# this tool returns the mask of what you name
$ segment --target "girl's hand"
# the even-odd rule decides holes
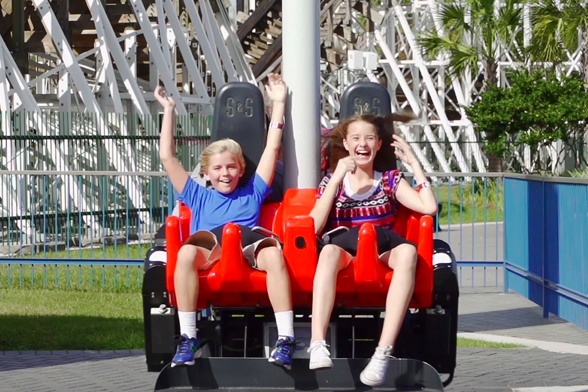
[[[279,74],[270,73],[268,76],[268,83],[265,87],[267,93],[269,98],[274,102],[284,103],[286,98],[287,92],[287,88],[285,83]]]
[[[411,148],[408,144],[404,139],[397,135],[393,135],[394,140],[391,144],[391,146],[395,147],[395,155],[403,162],[412,167],[414,165],[419,163]]]
[[[157,86],[154,92],[155,99],[162,105],[164,109],[171,109],[175,108],[176,104],[174,100],[170,97],[166,97],[166,93],[163,87],[164,86]]]
[[[340,159],[334,172],[332,176],[333,179],[338,182],[342,181],[348,171],[352,173],[355,172],[357,166],[354,160],[351,156],[347,156],[347,157]]]

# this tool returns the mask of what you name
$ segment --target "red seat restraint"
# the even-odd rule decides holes
[[[316,189],[289,189],[280,205],[273,203],[263,205],[259,225],[273,231],[283,243],[284,254],[290,275],[294,306],[310,306],[315,272],[318,260],[316,240],[313,219],[308,216],[316,201]],[[225,226],[223,233],[223,247],[221,260],[208,270],[199,272],[200,281],[199,308],[210,306],[224,307],[270,306],[267,295],[266,274],[250,267],[243,256],[241,248],[241,231],[237,225],[230,223]],[[384,307],[388,288],[394,272],[378,260],[375,227],[371,224],[363,224],[360,230],[357,256],[354,262],[338,274],[336,302],[344,307]],[[420,215],[400,206],[395,219],[395,231],[416,244],[418,256],[415,289],[409,307],[418,308],[428,308],[432,302],[433,276],[433,217]],[[174,275],[178,252],[183,242],[189,236],[190,211],[184,206],[180,207],[180,217],[168,217],[166,221],[167,260],[166,277],[171,304],[176,306]]]
[[[284,245],[284,254],[290,275],[294,303],[303,302],[299,305],[309,305],[311,302],[305,303],[305,298],[309,298],[312,291],[314,276],[318,260],[317,249],[317,244],[314,225],[314,221],[309,215],[316,202],[316,189],[290,189],[286,191],[282,204],[276,215],[274,222],[274,231],[281,239]]]
[[[223,244],[221,258],[212,268],[199,272],[200,285],[199,289],[198,308],[202,309],[211,304],[218,306],[248,306],[269,305],[266,287],[266,274],[250,267],[242,252],[241,245],[241,231],[237,224],[230,223],[224,226],[222,240]],[[175,291],[174,276],[177,260],[177,255],[182,243],[188,238],[191,215],[190,211],[185,205],[180,204],[180,217],[170,216],[166,219],[166,244],[167,249],[166,284],[170,297],[170,302],[173,306],[177,306]],[[279,205],[275,202],[262,205],[260,220],[260,226],[270,230]]]
[[[380,262],[377,248],[375,227],[371,224],[363,224],[360,229],[357,255],[355,261],[339,273],[337,285],[337,302],[345,307],[384,307],[387,293],[394,272]],[[428,308],[432,302],[433,280],[433,266],[432,262],[433,250],[433,220],[431,216],[423,216],[400,206],[395,219],[395,232],[417,245],[417,262],[414,293],[408,307],[417,308]]]

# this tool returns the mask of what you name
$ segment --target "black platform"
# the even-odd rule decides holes
[[[314,371],[308,369],[308,359],[295,359],[291,371],[269,364],[266,358],[201,358],[192,366],[184,366],[172,367],[168,365],[161,371],[156,382],[155,391],[180,391],[191,390],[244,392],[249,391],[335,391],[377,390],[396,391],[444,391],[440,377],[433,367],[423,362],[411,359],[392,359],[389,365],[387,379],[383,385],[372,388],[361,383],[359,376],[369,359],[333,359],[334,367],[327,370]]]

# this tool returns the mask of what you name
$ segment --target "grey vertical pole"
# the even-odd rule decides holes
[[[283,144],[285,188],[316,188],[320,179],[320,96],[319,5],[319,0],[282,1],[283,28],[282,33],[283,76],[289,90],[285,118],[284,146]]]

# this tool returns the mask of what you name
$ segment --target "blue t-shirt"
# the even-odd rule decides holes
[[[203,230],[211,230],[225,225],[230,222],[249,227],[255,227],[259,221],[261,206],[266,198],[271,192],[270,188],[256,172],[245,186],[237,188],[229,194],[223,194],[212,188],[206,188],[198,184],[193,178],[189,178],[182,192],[177,199],[182,202],[193,212],[190,226],[190,234]]]

